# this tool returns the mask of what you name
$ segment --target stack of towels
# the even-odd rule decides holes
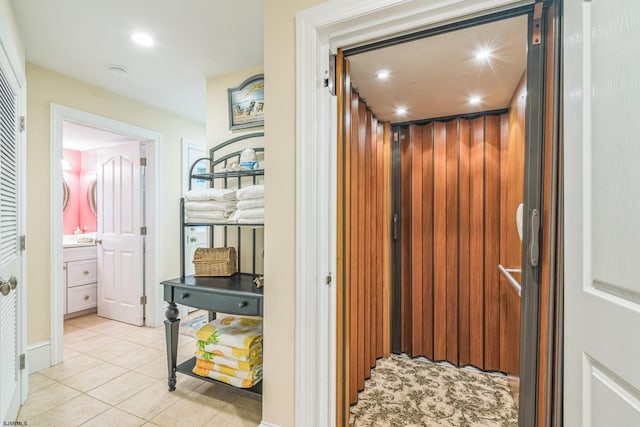
[[[236,190],[237,204],[236,203],[237,210],[229,218],[229,222],[236,222],[240,224],[260,224],[264,223],[264,185],[252,185]]]
[[[257,384],[262,378],[262,318],[246,317],[219,314],[217,319],[201,327],[195,334],[197,339],[196,362],[193,372],[197,375],[210,378],[241,388],[250,388]]]
[[[231,214],[235,211],[237,198],[235,189],[206,188],[208,189],[191,190],[185,193],[185,210],[186,222],[193,223],[208,223],[225,222]]]

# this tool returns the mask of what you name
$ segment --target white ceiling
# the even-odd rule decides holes
[[[507,107],[526,68],[527,22],[526,15],[468,28],[351,56],[350,57],[352,83],[378,118],[393,123],[500,109]],[[478,61],[475,56],[478,49],[488,47],[492,53],[489,61]],[[377,79],[376,72],[384,68],[390,72],[390,77],[385,80]],[[468,100],[472,95],[480,96],[482,100],[479,105],[469,105]],[[398,107],[406,107],[406,115],[399,115],[394,111]]]
[[[25,46],[27,61],[96,85],[204,124],[206,116],[206,78],[263,64],[263,0],[120,0],[98,1],[74,0],[11,0]],[[522,16],[406,43],[349,57],[353,84],[379,119],[400,122],[497,109],[506,107],[525,69],[527,20]],[[134,44],[129,37],[136,31],[146,31],[154,37],[155,45],[149,49]],[[492,48],[491,62],[478,62],[474,57],[476,49],[488,46]],[[110,65],[122,66],[128,70],[126,77],[116,76],[108,70]],[[392,74],[386,82],[376,79],[375,72],[385,68]],[[467,102],[470,95],[481,95],[482,103],[474,107]],[[395,107],[405,106],[409,112],[401,117],[395,113]]]
[[[118,145],[135,141],[130,138],[103,130],[85,126],[70,122],[63,122],[63,148],[72,150],[81,151]]]
[[[118,0],[98,1],[76,0],[11,0],[25,46],[27,61],[163,109],[204,124],[206,116],[206,78],[250,67],[263,64],[263,0]],[[135,31],[145,31],[154,37],[154,47],[145,48],[132,43],[130,36]],[[111,65],[123,66],[128,72],[125,78],[112,74],[107,68]]]

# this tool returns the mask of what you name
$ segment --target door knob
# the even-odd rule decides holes
[[[8,282],[10,286],[11,289],[15,289],[17,286],[18,281],[17,280],[15,276],[11,276]]]
[[[98,239],[97,241],[96,239],[96,244],[98,244],[102,245],[102,239]]]
[[[0,293],[4,296],[8,295],[11,289],[9,283],[10,282],[2,281],[0,284]]]
[[[193,243],[197,241],[197,238],[192,236],[189,239],[190,242]]]

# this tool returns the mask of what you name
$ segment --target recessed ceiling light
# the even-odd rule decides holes
[[[397,115],[405,115],[407,112],[407,108],[403,107],[397,107],[395,111]]]
[[[387,79],[390,75],[389,71],[387,70],[381,70],[376,73],[377,78],[382,79]]]
[[[479,96],[471,96],[468,102],[471,104],[475,105],[480,104],[481,100],[481,97]]]
[[[485,48],[481,48],[483,49],[478,50],[475,55],[476,59],[482,61],[486,61],[490,59],[491,57],[491,53],[492,53],[489,49]]]
[[[151,46],[155,43],[151,36],[145,33],[139,32],[138,33],[134,33],[131,37],[134,42],[140,45],[147,47]]]

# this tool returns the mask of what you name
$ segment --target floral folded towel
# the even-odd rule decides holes
[[[197,349],[195,353],[197,359],[214,363],[218,365],[223,365],[230,368],[246,371],[250,371],[254,369],[259,365],[262,365],[262,357],[260,351],[260,356],[252,358],[246,361],[240,360],[235,358],[231,358]]]
[[[210,378],[240,388],[250,388],[256,385],[262,378],[261,374],[259,378],[251,379],[243,379],[232,376],[227,375],[221,372],[213,370],[208,370],[194,365],[192,372],[197,375]]]
[[[245,349],[212,343],[207,343],[203,341],[197,341],[197,352],[200,351],[204,353],[212,355],[214,357],[224,357],[228,359],[232,359],[244,362],[249,362],[262,357],[262,345],[258,344],[249,349]]]
[[[246,349],[250,349],[254,346],[262,342],[262,318],[241,317],[228,315],[223,315],[200,328],[195,334],[199,341],[203,341],[205,345],[211,343]]]
[[[206,370],[219,372],[228,376],[243,379],[256,380],[254,379],[262,378],[262,364],[258,365],[255,365],[253,369],[248,371],[241,370],[224,365],[219,364],[209,361],[201,359],[197,359],[195,367]]]
[[[256,185],[251,185],[237,190],[237,200],[241,200],[254,199],[264,198],[264,185],[260,184]]]
[[[236,189],[209,188],[207,189],[199,189],[187,191],[184,196],[186,201],[192,201],[213,200],[221,202],[233,201],[237,200],[236,197]]]

